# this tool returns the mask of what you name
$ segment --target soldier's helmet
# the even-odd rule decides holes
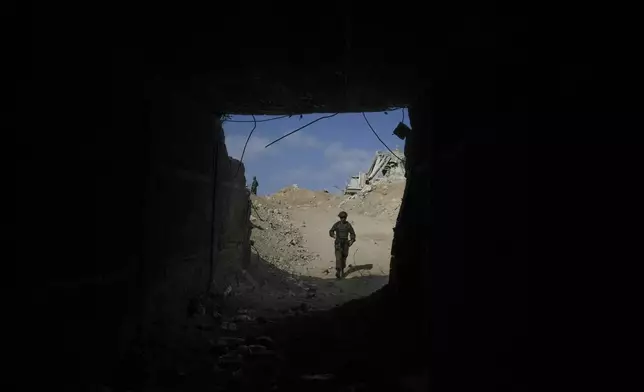
[[[344,211],[341,211],[338,215],[338,217],[342,219],[343,218],[347,218],[348,214]]]

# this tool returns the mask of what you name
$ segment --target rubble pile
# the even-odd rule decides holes
[[[252,201],[251,220],[253,227],[251,235],[252,246],[259,256],[269,263],[282,270],[294,274],[296,267],[306,266],[312,259],[320,258],[318,254],[311,254],[305,246],[305,242],[301,233],[298,228],[291,220],[288,210],[290,206],[279,203],[254,198]],[[276,204],[282,208],[275,208]]]
[[[401,204],[405,184],[405,180],[394,178],[384,177],[364,186],[358,193],[347,197],[338,204],[338,208],[373,217],[383,217],[395,221]]]
[[[281,207],[289,209],[293,207],[315,207],[330,208],[337,204],[337,197],[327,191],[328,190],[314,191],[300,188],[296,184],[284,188],[265,199],[276,204]]]

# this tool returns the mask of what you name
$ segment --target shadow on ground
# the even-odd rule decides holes
[[[369,271],[373,268],[372,264],[350,266],[346,271],[344,279],[338,280],[330,273],[328,279],[292,274],[276,267],[254,253],[248,269],[244,273],[247,282],[252,285],[254,294],[245,294],[250,297],[260,296],[261,302],[257,302],[257,297],[253,302],[255,307],[270,309],[282,306],[282,302],[307,303],[311,308],[321,310],[331,308],[354,299],[365,297],[383,287],[388,281],[388,276],[373,274]],[[243,297],[244,293],[239,294]]]
[[[302,381],[302,375],[332,373],[333,380],[322,382],[324,390],[337,390],[330,385],[359,382],[366,377],[377,384],[377,375],[355,373],[349,369],[364,370],[392,366],[388,361],[380,359],[384,341],[389,341],[384,332],[395,331],[385,319],[379,319],[386,304],[380,300],[388,276],[368,275],[369,265],[354,266],[350,271],[350,277],[342,280],[296,276],[280,269],[254,254],[248,270],[241,270],[238,262],[219,265],[219,274],[226,277],[225,284],[218,287],[224,290],[201,299],[204,311],[193,316],[177,315],[176,325],[155,326],[136,346],[134,356],[121,366],[118,383],[127,390],[181,390],[185,391],[218,390],[271,390],[270,383],[279,382],[281,390],[317,390],[314,386],[318,381]],[[271,349],[276,355],[251,360],[229,348],[222,349],[219,343],[223,338],[246,342],[259,336],[269,336],[275,344]],[[253,347],[243,342],[241,347]]]
[[[392,305],[391,294],[387,286],[388,276],[369,274],[374,265],[368,264],[352,266],[347,269],[348,278],[340,280],[301,276],[297,277],[275,267],[255,254],[247,274],[255,279],[259,278],[257,292],[280,292],[278,300],[265,298],[256,304],[257,311],[268,308],[286,309],[286,317],[270,319],[268,323],[250,325],[243,332],[245,336],[267,335],[273,339],[280,355],[278,363],[282,377],[296,383],[282,386],[286,390],[312,390],[310,383],[300,384],[302,374],[333,375],[334,381],[346,386],[364,383],[381,387],[387,383],[391,375],[404,373],[409,368],[412,358],[388,355],[392,352],[400,352],[401,348],[410,347],[419,342],[408,341],[413,334],[404,314],[409,312]],[[335,390],[330,381],[322,390]],[[393,387],[389,390],[399,390]]]

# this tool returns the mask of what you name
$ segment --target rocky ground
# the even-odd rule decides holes
[[[338,355],[351,362],[350,353],[345,352],[349,341],[375,342],[381,339],[372,327],[388,325],[392,320],[370,320],[360,316],[365,306],[361,301],[375,301],[379,296],[361,299],[381,289],[387,282],[392,230],[405,183],[381,181],[366,188],[357,195],[349,197],[302,189],[292,186],[266,197],[251,197],[252,251],[250,266],[242,271],[238,260],[227,259],[225,249],[221,255],[214,289],[211,294],[194,300],[190,305],[186,320],[179,329],[195,342],[190,351],[167,346],[159,348],[153,337],[141,338],[140,352],[132,357],[146,363],[145,368],[124,390],[167,391],[239,390],[243,391],[306,390],[354,391],[379,389],[384,381],[372,375],[366,379],[358,374],[343,374],[342,369],[328,365],[340,365],[334,357]],[[346,210],[359,238],[350,250],[348,276],[339,282],[334,276],[333,240],[327,234],[341,208]],[[353,300],[355,310],[336,306]],[[382,366],[396,366],[388,359],[382,358]],[[330,358],[311,356],[312,350],[320,355],[324,351]],[[366,359],[354,358],[356,370]],[[400,385],[392,386],[388,390],[410,390]],[[353,326],[349,330],[341,326],[349,323]],[[327,312],[338,308],[338,314]]]
[[[371,217],[383,217],[387,219],[395,221],[398,214],[405,185],[405,181],[397,181],[393,182],[386,180],[376,181],[371,184],[364,187],[361,191],[356,194],[343,199],[339,204],[339,207],[347,211]]]
[[[343,289],[339,300],[346,300],[367,295],[380,287],[388,273],[390,248],[395,220],[404,188],[404,181],[390,182],[385,180],[370,185],[357,195],[349,196],[340,196],[321,191],[316,192],[292,186],[266,197],[253,197],[251,219],[253,226],[252,235],[254,256],[304,281],[321,280],[322,286]],[[356,231],[358,240],[351,248],[347,263],[349,267],[346,281],[337,282],[333,279],[334,265],[333,241],[328,235],[328,231],[335,221],[340,210],[349,211],[349,219]]]
[[[320,255],[311,254],[305,245],[305,240],[299,228],[307,226],[305,221],[295,222],[291,212],[292,205],[282,204],[279,200],[275,200],[253,197],[251,201],[252,205],[251,220],[253,227],[251,238],[255,254],[271,264],[284,271],[295,274],[299,268],[308,264]]]

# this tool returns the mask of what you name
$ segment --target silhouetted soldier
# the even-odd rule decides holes
[[[251,186],[251,193],[255,195],[257,194],[258,182],[255,176],[254,175],[253,180]]]
[[[351,224],[345,220],[348,215],[344,210],[338,214],[340,221],[336,222],[329,231],[329,235],[335,239],[336,274],[337,279],[341,279],[344,274],[344,269],[346,266],[346,259],[348,255],[349,247],[356,241],[356,234]]]

